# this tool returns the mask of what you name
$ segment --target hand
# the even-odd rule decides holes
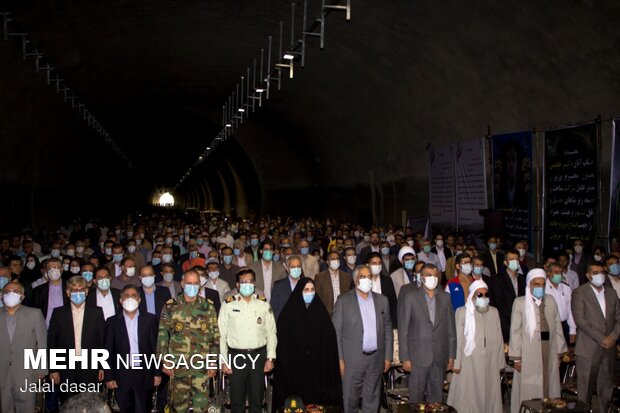
[[[447,371],[453,370],[454,364],[454,359],[451,359],[450,357],[447,367]]]
[[[175,370],[171,369],[162,368],[162,372],[170,377],[174,377],[174,371]]]
[[[60,383],[60,374],[56,372],[55,373],[51,373],[49,374],[49,378],[53,383],[58,384]]]
[[[118,386],[115,380],[113,380],[105,383],[108,389],[112,390],[118,388]]]
[[[412,362],[409,360],[403,362],[403,370],[407,372],[411,372],[412,368]]]
[[[575,344],[576,340],[576,335],[574,334],[570,334],[569,337],[569,344]]]
[[[223,365],[222,364],[222,369],[224,374],[229,375],[233,374],[232,373],[232,370],[229,366]]]
[[[615,342],[614,338],[610,336],[607,336],[602,340],[601,345],[602,347],[606,349],[612,348],[614,346]]]
[[[103,381],[104,377],[104,372],[103,370],[99,370],[98,373],[98,381]]]
[[[391,361],[389,360],[385,360],[384,363],[384,370],[383,372],[385,373],[390,369],[391,365]]]
[[[514,368],[517,372],[521,372],[521,361],[519,360],[520,361],[515,361],[514,364]]]
[[[460,373],[461,369],[454,369],[453,367],[452,371],[453,373],[458,374]]]
[[[264,373],[268,373],[272,371],[274,367],[274,364],[272,360],[267,360],[265,363],[264,369]]]
[[[45,374],[39,374],[38,377],[39,380],[41,380],[45,378]]]
[[[217,372],[217,370],[213,369],[209,369],[208,371],[207,369],[207,374],[208,378],[214,378],[216,376]]]
[[[154,376],[154,380],[153,383],[154,387],[155,387],[159,386],[162,380],[162,377],[160,376]]]
[[[341,378],[342,377],[344,376],[345,368],[345,363],[343,359],[339,360],[339,365]]]

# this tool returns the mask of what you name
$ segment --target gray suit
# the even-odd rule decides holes
[[[271,298],[271,291],[275,282],[287,276],[287,274],[282,264],[278,262],[271,261],[272,271],[272,275],[271,282],[269,286],[265,286],[262,265],[262,261],[260,258],[258,261],[250,264],[249,267],[254,271],[256,275],[255,284],[255,288],[262,291],[269,291],[269,295]]]
[[[435,290],[434,298],[435,312],[434,324],[432,323],[426,298],[426,290],[422,288],[401,289],[398,305],[398,327],[399,353],[401,361],[412,361],[412,369],[409,384],[409,397],[410,402],[424,401],[424,394],[427,393],[426,402],[442,402],[443,380],[449,359],[455,359],[457,343],[454,312],[449,294],[439,288]]]
[[[577,337],[575,349],[576,361],[578,399],[589,403],[596,387],[599,401],[599,412],[607,411],[607,403],[611,400],[614,382],[614,367],[616,351],[616,345],[609,349],[604,349],[600,344],[605,336],[612,336],[616,341],[620,335],[620,303],[614,290],[608,287],[604,289],[605,305],[606,309],[604,317],[591,284],[587,283],[575,289],[572,296],[572,312],[577,328]]]
[[[6,308],[0,308],[0,400],[2,413],[11,412],[33,412],[35,407],[36,392],[22,392],[18,389],[24,386],[25,381],[36,384],[40,375],[47,375],[47,370],[24,369],[24,349],[32,349],[35,353],[39,349],[47,349],[47,332],[44,318],[40,310],[21,305],[13,317],[17,317],[12,341],[10,341],[7,325],[7,313]]]
[[[386,296],[374,293],[371,296],[374,304],[376,319],[377,349],[373,354],[364,354],[362,347],[363,343],[363,323],[357,295],[357,288],[342,294],[337,299],[332,319],[336,332],[338,345],[339,359],[344,360],[345,366],[343,381],[344,413],[356,413],[359,405],[360,396],[363,400],[362,413],[377,413],[379,405],[381,381],[385,360],[392,360],[393,354],[393,336],[389,304]]]

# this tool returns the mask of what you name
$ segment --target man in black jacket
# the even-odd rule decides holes
[[[163,286],[159,286],[155,285],[155,275],[153,267],[149,265],[146,265],[140,271],[140,279],[142,284],[139,289],[141,301],[140,302],[140,311],[144,313],[148,312],[156,316],[157,322],[159,320],[163,306],[171,297],[169,289]]]
[[[397,326],[397,297],[392,279],[388,276],[381,274],[382,264],[382,259],[380,254],[378,253],[371,252],[368,257],[368,264],[370,267],[373,278],[373,284],[372,291],[385,295],[388,299],[390,311],[391,321],[393,326]]]
[[[496,277],[492,277],[493,281],[493,286],[491,289],[491,300],[490,304],[496,307],[499,313],[500,320],[503,338],[505,343],[508,343],[510,338],[510,330],[512,307],[515,298],[525,295],[526,282],[524,276],[518,273],[519,267],[518,258],[519,260],[519,252],[515,250],[509,250],[506,254],[501,271]]]

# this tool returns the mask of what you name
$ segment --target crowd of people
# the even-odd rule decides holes
[[[145,367],[144,360],[134,369],[111,365],[109,369],[24,369],[24,349],[73,349],[78,355],[86,349],[106,349],[112,355],[171,355],[214,354],[225,356],[249,356],[257,365],[220,367],[228,378],[231,413],[262,412],[265,398],[265,373],[273,383],[272,408],[279,411],[290,396],[298,396],[303,402],[343,409],[345,413],[377,413],[386,372],[396,365],[408,373],[409,401],[442,403],[446,372],[453,372],[446,402],[460,412],[502,412],[501,372],[512,369],[511,412],[518,412],[523,400],[561,397],[562,358],[574,344],[578,400],[590,403],[596,390],[601,413],[612,399],[615,376],[616,342],[620,335],[620,252],[591,247],[576,239],[569,249],[551,253],[536,263],[525,239],[508,246],[497,235],[481,239],[473,234],[436,232],[432,237],[408,227],[392,225],[367,227],[331,219],[262,218],[254,221],[228,217],[192,219],[164,212],[125,218],[110,228],[96,221],[76,223],[53,232],[37,233],[27,230],[0,237],[0,288],[2,292],[0,307],[0,372],[0,406],[2,412],[30,412],[35,410],[36,392],[23,391],[24,383],[76,384],[45,391],[45,407],[53,413],[88,385],[106,387],[122,412],[146,412],[169,405],[176,411],[206,411],[216,393],[209,379],[217,375],[215,366],[172,368]]]

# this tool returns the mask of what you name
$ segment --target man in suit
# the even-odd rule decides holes
[[[175,273],[175,269],[173,264],[161,264],[161,276],[162,280],[156,284],[159,286],[162,286],[168,288],[173,299],[182,293],[182,288],[179,282],[174,280]]]
[[[128,257],[122,259],[121,264],[121,273],[118,277],[113,277],[111,283],[111,287],[120,290],[126,285],[130,284],[140,288],[140,280],[138,276],[137,277],[135,262],[132,258]]]
[[[597,391],[600,412],[606,411],[608,402],[611,401],[615,377],[616,341],[620,335],[620,303],[613,288],[605,288],[605,268],[601,263],[591,262],[587,268],[586,276],[589,282],[575,289],[572,298],[572,309],[573,317],[577,326],[577,334],[575,351],[576,359],[577,383],[577,395],[579,400],[590,403],[593,391]]]
[[[574,240],[572,259],[570,263],[570,269],[577,273],[579,279],[579,283],[582,284],[587,283],[588,281],[586,274],[589,262],[592,260],[592,256],[587,252],[585,250],[584,242],[581,240]]]
[[[222,248],[222,257],[221,264],[219,267],[219,279],[226,282],[229,287],[234,287],[236,283],[236,274],[239,270],[240,267],[234,263],[233,249],[229,247]],[[248,262],[252,262],[250,258]]]
[[[0,368],[0,397],[2,412],[33,412],[35,408],[36,392],[21,392],[20,389],[25,383],[34,384],[44,377],[47,371],[43,369],[24,369],[24,349],[31,349],[36,353],[40,349],[46,349],[47,345],[46,328],[42,313],[37,309],[21,305],[25,297],[23,285],[15,281],[5,285],[2,291],[3,306],[0,310]]]
[[[53,309],[68,304],[69,300],[65,293],[65,283],[62,279],[62,264],[59,259],[51,258],[46,263],[46,276],[49,281],[35,288],[33,292],[33,307],[39,308],[42,312],[48,327],[49,325]]]
[[[104,265],[108,268],[113,279],[121,275],[124,269],[121,268],[123,259],[124,259],[125,255],[124,247],[120,244],[114,244],[112,247],[112,253],[111,260]]]
[[[456,356],[456,334],[454,312],[449,295],[437,287],[441,274],[438,268],[432,264],[425,264],[421,270],[422,288],[416,289],[412,288],[401,294],[401,299],[398,306],[400,324],[398,326],[399,348],[400,359],[403,360],[403,369],[411,373],[409,381],[409,402],[424,401],[425,391],[427,402],[442,402],[442,396],[443,382],[446,370],[451,370]]]
[[[497,239],[494,235],[488,238],[487,243],[489,249],[482,254],[482,258],[485,266],[489,271],[492,277],[497,275],[501,272],[502,268],[502,264],[504,261],[504,257],[502,253],[498,251]]]
[[[370,235],[370,244],[362,248],[359,254],[359,262],[367,263],[369,259],[369,255],[373,252],[380,253],[380,234],[376,231],[372,231]]]
[[[405,246],[400,249],[398,253],[398,260],[402,263],[402,267],[396,270],[389,275],[392,280],[394,285],[396,295],[398,298],[402,286],[416,281],[414,270],[416,262],[416,255],[414,249],[408,246]]]
[[[506,254],[505,260],[501,266],[499,274],[495,277],[491,277],[493,284],[491,291],[490,304],[498,309],[504,342],[508,344],[510,337],[510,329],[513,303],[516,297],[524,296],[526,285],[524,276],[518,273],[519,267],[518,259],[519,257],[519,252],[515,250],[509,250]]]
[[[206,283],[204,287],[216,291],[219,295],[220,302],[224,302],[225,295],[230,291],[230,287],[228,282],[221,278],[221,267],[217,260],[210,260],[207,264],[207,276]]]
[[[140,310],[144,313],[149,313],[155,315],[157,320],[159,320],[162,309],[164,305],[171,297],[169,289],[165,287],[155,285],[155,276],[153,268],[149,265],[147,265],[140,270],[140,276],[141,286],[139,289],[141,301],[140,302]]]
[[[383,267],[382,271],[385,275],[389,275],[401,267],[403,265],[397,260],[396,255],[398,254],[392,255],[392,249],[388,241],[382,241],[380,244],[380,250],[382,258],[382,263]]]
[[[155,354],[157,342],[158,326],[159,319],[151,313],[140,311],[142,291],[131,285],[127,285],[121,292],[121,300],[123,311],[107,320],[105,327],[105,348],[109,353],[110,360],[117,360],[117,356],[130,362],[133,354],[139,354],[149,357]],[[161,371],[153,366],[149,369],[142,365],[144,359],[140,358],[140,368],[134,368],[125,369],[122,364],[114,362],[109,363],[111,368],[104,371],[104,379],[107,387],[111,390],[116,389],[116,398],[121,413],[139,412],[146,413],[150,411],[153,388],[159,385],[161,381]]]
[[[276,281],[273,287],[271,300],[271,304],[276,321],[287,302],[290,295],[300,278],[304,276],[302,268],[302,259],[297,255],[291,255],[287,257],[285,270],[288,275],[286,278]]]
[[[368,255],[369,259],[368,263],[373,277],[373,292],[385,295],[388,299],[390,314],[392,325],[397,326],[397,297],[392,280],[389,276],[381,274],[382,266],[380,253],[375,253],[373,252]]]
[[[336,331],[340,364],[340,371],[343,381],[344,413],[356,413],[362,397],[361,413],[376,413],[379,407],[381,375],[389,369],[393,355],[393,334],[387,297],[372,291],[372,276],[369,266],[357,266],[354,272],[354,279],[356,288],[340,295],[336,303],[332,319]]]
[[[86,301],[86,305],[91,306],[97,306],[102,308],[103,314],[105,320],[121,311],[120,300],[120,290],[110,288],[111,282],[111,277],[107,267],[100,267],[95,270],[95,276],[94,281],[96,288],[91,290],[87,296]]]
[[[340,256],[338,252],[334,251],[328,254],[328,269],[317,274],[315,278],[315,287],[316,293],[321,299],[330,315],[333,313],[334,305],[339,295],[343,294],[353,288],[352,280],[350,275],[340,270]]]
[[[286,273],[281,263],[273,261],[273,256],[275,249],[273,242],[267,238],[261,245],[258,252],[261,259],[249,265],[256,275],[256,289],[262,290],[268,301],[270,301],[273,286],[276,281],[285,277]]]
[[[446,277],[446,264],[449,259],[453,256],[453,252],[451,248],[444,245],[444,238],[442,234],[437,234],[435,238],[435,246],[431,250],[438,258],[439,264],[439,268],[442,273],[444,277]],[[452,277],[452,273],[447,276],[448,281]]]
[[[232,264],[238,267],[245,267],[252,263],[253,261],[252,255],[244,250],[245,246],[244,241],[240,239],[234,241],[233,246],[233,259]],[[232,284],[228,283],[233,286],[236,281]]]
[[[83,350],[102,349],[104,342],[104,318],[101,308],[88,306],[85,303],[88,292],[85,280],[80,276],[73,276],[67,282],[66,293],[70,300],[70,304],[54,309],[49,326],[47,340],[49,349],[55,349],[67,351],[72,348],[76,351],[76,355],[80,355]],[[59,370],[50,370],[50,379],[57,385],[61,382],[90,385],[103,380],[103,370],[83,368]],[[60,392],[61,401],[66,400],[72,394],[65,392]]]

